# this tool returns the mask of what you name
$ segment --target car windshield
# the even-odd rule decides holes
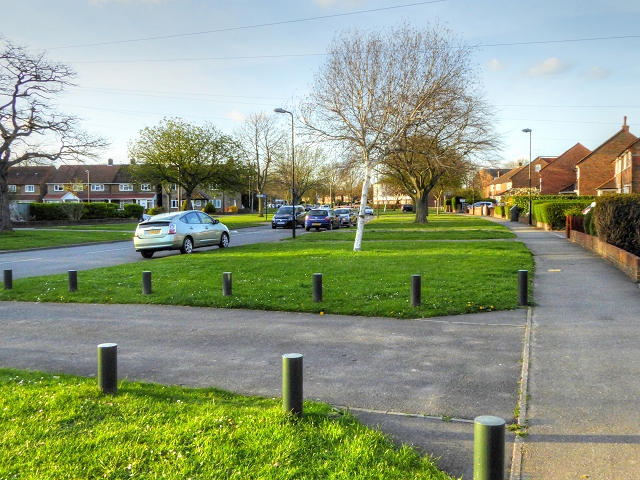
[[[314,209],[310,211],[309,210],[309,215],[314,216],[326,216],[328,213],[328,211],[323,209]]]
[[[336,209],[335,212],[337,214],[349,214],[349,209]]]
[[[290,206],[283,206],[282,208],[281,206],[277,212],[277,214],[289,214],[289,216],[292,212],[292,207]]]

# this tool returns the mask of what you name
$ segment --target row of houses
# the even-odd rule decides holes
[[[546,195],[601,195],[609,193],[640,193],[640,139],[631,133],[625,116],[621,129],[593,151],[578,143],[557,157],[550,156],[538,157],[526,165],[509,170],[485,169],[480,173],[485,196],[498,199],[512,189],[533,188]]]
[[[174,186],[170,194],[160,191],[154,184],[134,182],[130,175],[126,164],[116,164],[110,158],[106,165],[84,164],[80,165],[42,166],[18,166],[9,168],[8,183],[10,199],[18,203],[42,202],[47,203],[74,202],[103,202],[119,204],[119,208],[123,208],[125,204],[137,204],[146,208],[162,207],[171,211],[178,211],[184,196],[178,187]],[[192,197],[193,207],[197,209],[202,208],[208,203],[212,203],[218,211],[226,210],[232,206],[239,207],[240,196],[214,192],[196,191]]]

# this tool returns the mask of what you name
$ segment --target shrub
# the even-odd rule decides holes
[[[585,233],[593,236],[597,236],[597,232],[595,227],[595,223],[593,221],[594,209],[592,208],[588,213],[584,215],[584,229]]]
[[[30,203],[30,214],[33,219],[39,221],[46,221],[63,220],[68,219],[64,212],[60,209],[60,203]]]
[[[507,206],[503,205],[497,205],[495,208],[495,214],[498,215],[499,215],[504,218],[509,215],[509,210]]]
[[[238,211],[238,210],[237,206],[232,206],[228,207],[228,212],[233,213],[237,213]]]
[[[532,206],[534,217],[537,221],[548,224],[554,229],[561,229],[565,227],[566,220],[566,216],[577,214],[582,215],[581,211],[591,203],[591,199],[580,200],[572,199],[565,199],[550,201],[536,201]]]
[[[125,204],[121,216],[124,218],[130,218],[141,219],[144,209],[141,205],[135,204]]]
[[[116,218],[118,215],[118,204],[113,203],[99,202],[89,203],[83,204],[83,213],[82,217],[86,219],[93,219]]]
[[[214,205],[214,204],[209,202],[205,205],[204,210],[205,213],[210,214],[216,213],[216,209]]]
[[[619,195],[609,195],[599,198],[595,207],[593,217],[593,222],[597,230],[599,239],[633,254],[640,256],[640,195],[634,195],[623,194]]]
[[[152,208],[148,208],[147,213],[150,215],[159,215],[157,214],[165,213],[165,209],[162,207],[150,207]]]
[[[78,203],[61,203],[59,209],[66,215],[67,219],[75,221],[80,220],[83,216],[85,209],[85,205]]]

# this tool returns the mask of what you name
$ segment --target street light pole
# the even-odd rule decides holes
[[[532,131],[529,127],[522,130],[525,133],[529,133],[530,140],[529,157],[528,173],[529,181],[529,189],[528,193],[529,201],[529,225],[532,225],[532,205],[531,190],[532,188],[531,171],[532,152],[531,145],[531,135]]]
[[[90,172],[88,169],[84,171],[87,173],[87,203],[90,203]]]
[[[296,237],[296,233],[297,221],[295,211],[295,178],[295,156],[294,152],[295,148],[294,139],[294,121],[293,114],[289,111],[285,110],[281,108],[274,109],[274,113],[287,113],[291,115],[292,142],[292,168],[291,172],[292,176],[291,191],[292,197],[292,238],[295,239]]]

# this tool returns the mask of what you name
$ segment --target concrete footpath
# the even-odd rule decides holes
[[[120,378],[192,386],[214,386],[246,394],[280,397],[282,353],[304,354],[304,398],[347,407],[364,422],[439,458],[439,467],[453,475],[473,478],[473,417],[493,414],[511,422],[517,404],[527,309],[411,321],[343,316],[138,305],[89,305],[0,302],[0,365],[88,375],[96,374],[96,344],[118,342]],[[505,478],[509,478],[514,453],[512,479],[640,479],[640,416],[637,411],[640,394],[639,320],[640,294],[638,287],[610,264],[559,235],[515,223],[505,222],[535,255],[536,267],[530,352],[528,392],[529,435],[513,449],[513,435],[508,433]]]

